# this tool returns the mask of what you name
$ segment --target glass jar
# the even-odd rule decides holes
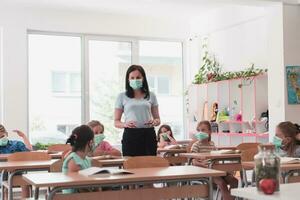
[[[275,146],[272,144],[264,144],[266,145],[261,145],[257,148],[259,148],[259,153],[254,156],[255,166],[255,176],[256,186],[258,190],[260,190],[259,183],[262,179],[272,179],[277,182],[276,183],[276,190],[274,191],[279,191],[280,182],[280,159],[275,152]]]

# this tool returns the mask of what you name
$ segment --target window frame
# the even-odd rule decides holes
[[[173,42],[177,42],[181,44],[182,52],[181,56],[182,56],[181,70],[182,74],[182,91],[184,92],[187,86],[186,79],[187,53],[187,45],[188,41],[181,39],[170,39],[155,37],[137,37],[127,36],[107,35],[97,34],[75,33],[57,32],[28,29],[27,32],[27,53],[29,49],[29,35],[33,34],[38,35],[68,36],[80,37],[81,41],[81,123],[83,124],[87,123],[90,119],[90,115],[89,82],[89,63],[88,58],[89,54],[88,49],[89,40],[109,41],[122,42],[129,42],[132,44],[131,51],[131,56],[132,64],[139,64],[139,41],[150,41]],[[183,105],[182,104],[183,113],[182,120],[183,128],[183,132],[182,134],[184,139],[188,139],[187,128],[186,111],[185,95],[182,95],[182,99]],[[27,62],[27,113],[27,132],[29,136],[29,86],[29,62]],[[169,82],[169,90],[171,89]],[[52,87],[51,90],[52,93]]]

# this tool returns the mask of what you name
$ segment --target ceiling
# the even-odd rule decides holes
[[[281,0],[0,0],[0,4],[2,3],[8,5],[16,6],[37,7],[44,7],[58,9],[86,10],[89,11],[100,11],[108,13],[129,14],[135,15],[166,16],[180,18],[188,18],[196,16],[211,9],[217,8],[228,5],[246,5],[259,6],[264,5],[267,3]]]

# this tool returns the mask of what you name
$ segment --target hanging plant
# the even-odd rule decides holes
[[[223,72],[220,64],[216,58],[216,56],[208,51],[208,38],[205,38],[202,47],[203,51],[204,51],[202,59],[202,65],[199,69],[196,75],[195,75],[193,83],[195,84],[199,84],[213,82],[238,78],[244,78],[247,80],[250,80],[250,83],[252,82],[250,79],[253,77],[264,73],[267,72],[267,69],[263,69],[255,68],[255,65],[253,64],[248,68],[244,70],[240,71],[232,72]]]

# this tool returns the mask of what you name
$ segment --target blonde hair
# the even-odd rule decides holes
[[[100,121],[96,120],[92,120],[86,124],[91,128],[95,128],[93,127],[100,126],[102,128],[102,132],[104,132],[104,126],[101,122],[100,124]]]

